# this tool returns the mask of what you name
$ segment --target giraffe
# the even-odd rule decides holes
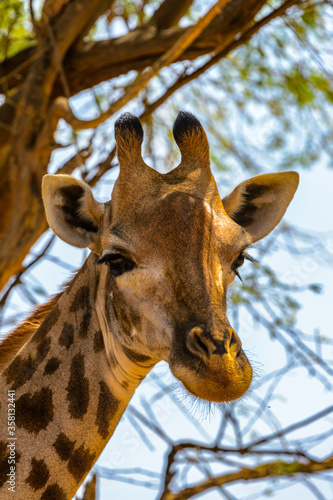
[[[115,122],[115,135],[120,171],[109,203],[96,202],[89,185],[68,175],[47,175],[43,177],[42,194],[48,222],[54,233],[70,245],[91,250],[87,260],[65,288],[47,304],[40,307],[0,345],[1,374],[0,497],[7,498],[15,491],[19,499],[63,500],[72,498],[112,435],[134,392],[142,380],[159,360],[168,362],[172,373],[193,396],[209,401],[223,402],[237,399],[247,391],[251,383],[252,369],[236,333],[228,322],[226,311],[226,291],[245,259],[250,259],[246,249],[269,233],[280,221],[297,188],[299,175],[294,172],[262,174],[241,183],[221,201],[210,167],[208,139],[200,122],[190,113],[180,112],[174,124],[173,134],[181,153],[181,163],[169,173],[162,174],[145,165],[141,153],[143,131],[139,119],[126,112]]]

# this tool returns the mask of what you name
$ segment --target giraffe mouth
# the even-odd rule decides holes
[[[246,393],[250,386],[252,378],[252,368],[249,369],[247,375],[243,377],[242,381],[239,376],[237,381],[224,378],[219,384],[219,381],[212,377],[197,377],[196,374],[183,373],[179,373],[178,368],[174,368],[172,372],[190,394],[205,401],[210,402],[222,403],[234,401],[242,397]]]
[[[239,348],[233,357],[227,353],[220,355],[214,355],[206,362],[199,358],[192,355],[184,354],[180,356],[171,353],[169,361],[169,365],[173,374],[183,385],[188,392],[194,396],[206,401],[219,403],[232,401],[237,399],[244,395],[251,385],[252,377],[252,368],[242,348]]]

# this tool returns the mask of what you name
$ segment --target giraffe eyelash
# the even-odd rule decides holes
[[[258,263],[258,260],[254,258],[250,255],[248,254],[246,250],[243,252],[244,258],[245,259],[251,262],[252,263]]]
[[[238,277],[242,284],[244,284],[243,280],[238,270],[238,268],[242,266],[244,262],[244,260],[247,260],[253,263],[257,263],[258,261],[248,254],[246,250],[243,250],[235,260],[231,267],[231,268],[235,275],[236,276]]]
[[[233,269],[234,274],[236,275],[241,282],[243,284],[244,284],[243,280],[238,270],[237,269]]]

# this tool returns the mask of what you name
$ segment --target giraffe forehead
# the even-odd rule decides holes
[[[222,250],[232,253],[236,246],[236,253],[238,248],[245,245],[246,237],[242,228],[228,217],[224,211],[221,203],[210,203],[206,200],[183,192],[172,192],[158,199],[152,198],[145,199],[139,206],[131,207],[127,212],[117,220],[113,220],[107,238],[104,242],[104,252],[107,252],[107,248],[123,248],[128,249],[130,254],[150,257],[151,251],[156,256],[159,251],[164,258],[166,252],[174,256],[190,249],[200,255],[202,248],[213,243]]]

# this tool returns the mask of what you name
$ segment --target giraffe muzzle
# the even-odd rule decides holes
[[[169,362],[171,370],[176,377],[182,382],[184,386],[192,395],[208,401],[225,402],[234,400],[242,396],[250,386],[252,378],[252,368],[242,348],[241,341],[233,329],[229,325],[225,325],[216,332],[212,333],[199,325],[190,329],[186,336],[184,350],[178,348],[172,349]]]
[[[226,354],[234,358],[238,357],[241,352],[241,341],[237,335],[231,327],[225,327],[222,339],[220,335],[216,338],[211,333],[207,332],[201,327],[193,327],[187,335],[186,344],[187,348],[193,355],[197,356],[204,361],[207,362],[215,355],[222,355]]]

